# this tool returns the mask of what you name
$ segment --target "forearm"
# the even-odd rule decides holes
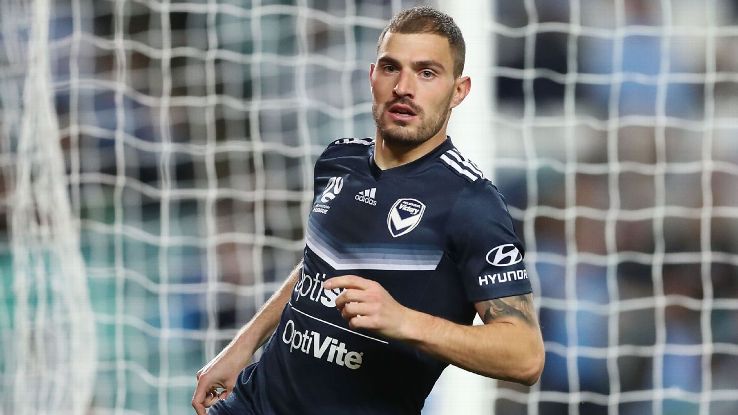
[[[511,320],[491,322],[487,324],[475,326],[459,325],[444,319],[408,309],[401,340],[413,345],[423,352],[467,370],[489,377],[531,385],[537,381],[542,370],[544,355],[543,345],[537,325],[531,326],[524,322]]]
[[[325,289],[345,289],[336,300],[336,306],[344,319],[348,321],[350,328],[371,330],[390,338],[406,342],[435,357],[481,375],[530,385],[536,382],[543,368],[544,355],[543,342],[532,302],[532,293],[476,302],[475,308],[486,324],[481,326],[465,326],[402,306],[378,282],[353,275],[346,275],[329,279],[324,284]]]
[[[197,372],[197,384],[192,400],[192,405],[198,415],[205,415],[207,407],[212,405],[218,400],[226,399],[233,390],[239,372],[249,363],[254,353],[274,330],[278,324],[283,308],[288,301],[292,290],[302,269],[301,261],[283,284],[252,319],[241,329],[229,345]]]
[[[279,322],[284,307],[290,299],[291,293],[300,275],[302,268],[302,260],[291,273],[282,285],[269,299],[250,321],[242,327],[232,341],[226,348],[226,350],[235,350],[239,356],[243,356],[245,360],[242,364],[245,366],[259,347],[266,341],[276,328]]]

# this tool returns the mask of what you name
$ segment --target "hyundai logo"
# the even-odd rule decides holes
[[[508,266],[519,263],[523,260],[523,254],[512,244],[503,244],[505,245],[500,245],[490,250],[486,256],[486,261],[490,264],[496,266]]]

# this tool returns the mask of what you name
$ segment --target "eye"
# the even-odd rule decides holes
[[[397,71],[397,69],[394,65],[390,64],[386,64],[382,66],[383,71],[387,73],[392,73]]]
[[[420,76],[425,79],[431,79],[435,77],[435,73],[431,70],[427,69],[420,71]]]

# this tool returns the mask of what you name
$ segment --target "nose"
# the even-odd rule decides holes
[[[415,79],[414,74],[403,70],[400,73],[394,88],[393,89],[393,94],[398,97],[406,97],[413,98],[415,89]]]

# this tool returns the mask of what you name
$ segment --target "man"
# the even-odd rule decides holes
[[[192,403],[197,413],[238,414],[418,414],[441,371],[450,363],[482,375],[532,385],[540,376],[544,358],[543,343],[532,303],[531,288],[523,263],[523,250],[501,196],[472,163],[461,156],[446,135],[450,113],[469,93],[470,79],[462,75],[465,45],[459,30],[451,18],[426,6],[407,10],[395,16],[379,38],[376,62],[369,67],[376,129],[376,139],[340,139],[326,149],[315,165],[315,201],[308,220],[303,260],[280,289],[220,354],[197,373],[198,383]],[[269,336],[260,361],[242,369]],[[486,324],[471,326],[475,311]]]

